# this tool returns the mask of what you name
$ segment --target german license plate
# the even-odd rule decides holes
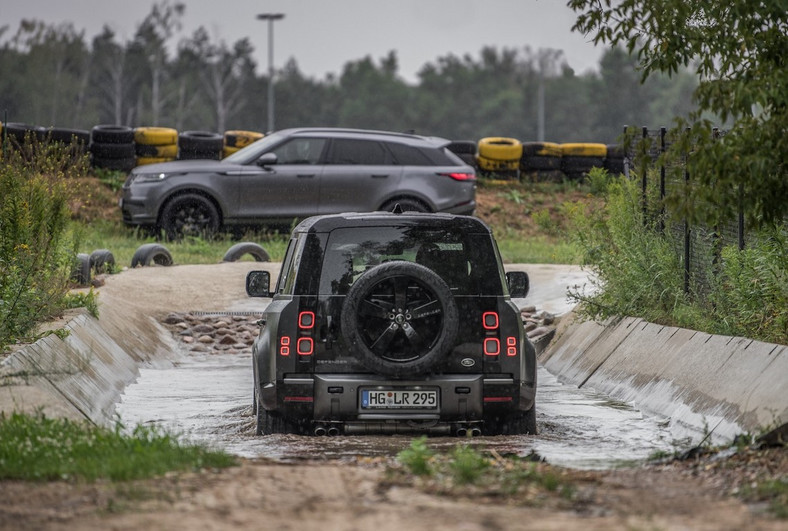
[[[361,390],[361,405],[362,409],[419,409],[438,410],[438,390]]]

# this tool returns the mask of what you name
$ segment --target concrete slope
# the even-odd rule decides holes
[[[553,343],[540,355],[540,362],[563,381],[583,387],[591,387],[612,397],[632,403],[642,410],[670,418],[671,423],[688,427],[698,431],[713,431],[713,441],[729,440],[742,432],[756,432],[763,427],[788,422],[788,346],[765,343],[748,339],[714,335],[683,329],[658,325],[633,318],[611,320],[604,323],[575,321],[571,314],[565,317]]]

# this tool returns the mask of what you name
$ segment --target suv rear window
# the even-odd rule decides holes
[[[345,295],[355,280],[368,270],[384,262],[400,260],[419,263],[431,269],[443,278],[455,295],[502,295],[503,291],[495,257],[488,234],[466,234],[459,231],[421,227],[389,227],[338,229],[331,232],[327,242],[319,287],[320,295]]]

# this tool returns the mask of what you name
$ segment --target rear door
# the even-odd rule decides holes
[[[385,197],[398,187],[402,173],[402,166],[395,165],[392,155],[382,142],[374,140],[347,138],[333,138],[328,149],[321,179],[320,203],[319,212],[325,214],[357,211],[361,212],[375,210],[380,207]]]

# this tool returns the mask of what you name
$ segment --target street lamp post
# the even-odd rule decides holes
[[[268,20],[268,68],[269,74],[268,97],[268,127],[267,132],[274,132],[274,89],[273,46],[274,41],[273,30],[273,25],[274,21],[283,19],[285,15],[281,13],[266,13],[257,15],[258,20]]]

